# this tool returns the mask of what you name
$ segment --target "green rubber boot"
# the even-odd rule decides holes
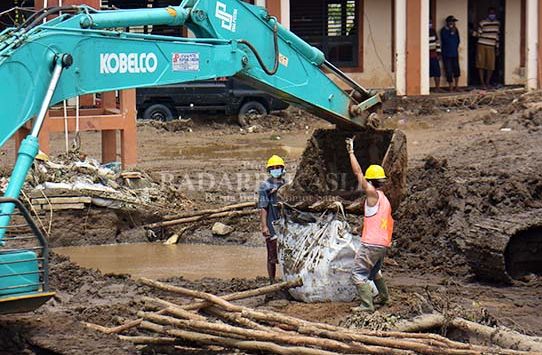
[[[375,285],[378,291],[378,295],[375,299],[374,303],[382,306],[387,304],[389,300],[389,294],[387,286],[384,278],[383,277],[377,280],[374,280]]]
[[[371,285],[368,283],[363,283],[365,284],[356,285],[357,290],[360,301],[360,306],[351,308],[351,312],[366,312],[370,313],[374,312],[372,289]]]

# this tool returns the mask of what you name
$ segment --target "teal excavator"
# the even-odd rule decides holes
[[[47,242],[19,198],[25,179],[39,150],[38,137],[48,108],[66,99],[80,95],[131,88],[161,85],[234,76],[285,101],[305,109],[343,129],[358,130],[366,128],[362,113],[381,102],[381,95],[366,90],[327,61],[321,51],[305,42],[283,26],[263,8],[235,0],[184,0],[180,5],[165,8],[101,11],[85,6],[76,6],[49,8],[38,11],[17,27],[8,28],[0,33],[0,113],[0,147],[27,121],[33,118],[31,133],[22,142],[4,197],[0,198],[0,314],[31,311],[41,305],[54,295],[48,287],[48,253]],[[196,38],[185,38],[132,33],[123,30],[128,27],[153,25],[186,26]],[[350,88],[346,91],[336,84],[332,77]]]

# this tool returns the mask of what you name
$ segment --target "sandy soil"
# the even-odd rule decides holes
[[[349,316],[350,304],[305,304],[280,299],[266,303],[263,299],[252,300],[251,306],[269,307],[304,318],[354,326],[366,325],[376,328],[393,318],[409,317],[433,309],[456,314],[487,324],[501,324],[528,334],[542,335],[540,277],[528,274],[521,280],[494,283],[482,283],[472,250],[484,245],[489,249],[493,248],[485,232],[471,226],[507,215],[539,211],[542,194],[540,157],[541,139],[537,114],[522,106],[505,105],[470,109],[429,110],[429,114],[416,114],[400,109],[384,122],[387,126],[400,128],[406,133],[409,155],[408,192],[397,212],[396,244],[384,268],[391,287],[392,302],[367,324],[367,320]],[[306,142],[315,128],[330,128],[325,122],[298,116],[299,124],[284,124],[284,129],[273,129],[263,124],[250,134],[231,124],[218,121],[193,123],[189,130],[184,129],[174,132],[148,125],[139,127],[140,168],[161,179],[178,184],[196,208],[208,208],[253,198],[257,183],[266,176],[261,174],[265,160],[270,154],[280,154],[286,158],[290,179],[294,173]],[[104,275],[78,267],[66,259],[56,256],[52,259],[51,284],[58,296],[33,314],[3,316],[0,328],[0,353],[44,354],[160,353],[162,349],[138,349],[111,336],[105,336],[84,328],[80,320],[108,326],[120,324],[141,307],[139,296],[157,294],[148,288],[139,286],[126,276]],[[209,223],[197,225],[182,237],[182,241],[263,246],[255,217],[245,217],[234,222],[237,228],[231,236],[217,240],[211,233]],[[191,282],[176,277],[167,281],[220,294],[265,285],[265,279],[247,280],[203,280]],[[109,242],[125,231],[117,228],[116,217],[110,216],[99,229],[116,228],[109,238],[96,237],[96,243]],[[98,135],[83,135],[83,149],[92,156],[99,154]],[[2,151],[5,155],[4,164],[9,164],[14,151],[9,147]],[[178,231],[179,227],[163,231],[162,239]],[[126,224],[128,231],[143,223],[137,220]],[[90,226],[84,242],[94,243]],[[54,146],[61,147],[62,137],[57,136]],[[499,232],[500,240],[513,235]],[[70,241],[62,240],[57,245],[70,245]],[[483,243],[476,244],[478,234]]]

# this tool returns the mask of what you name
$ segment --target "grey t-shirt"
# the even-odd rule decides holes
[[[258,207],[266,209],[267,213],[267,225],[269,229],[271,236],[276,235],[275,231],[273,227],[272,222],[280,218],[279,214],[277,195],[277,191],[281,186],[285,184],[285,180],[282,178],[277,179],[273,178],[268,178],[267,180],[263,181],[260,185],[258,193]]]

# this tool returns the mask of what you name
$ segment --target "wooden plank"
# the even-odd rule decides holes
[[[35,210],[43,210],[48,211],[52,210],[54,211],[58,210],[79,209],[84,209],[86,204],[82,203],[75,203],[71,204],[57,204],[47,205],[48,204],[41,205],[34,205]]]
[[[30,192],[30,197],[33,198],[43,198],[45,194],[46,198],[60,197],[65,197],[70,196],[79,197],[82,193],[79,191],[68,189],[44,189],[42,190],[34,190]]]
[[[41,204],[47,205],[48,204],[66,204],[83,203],[87,203],[87,204],[91,203],[91,197],[85,196],[70,196],[68,197],[52,197],[47,199],[45,198],[32,198],[32,204],[38,205]]]

